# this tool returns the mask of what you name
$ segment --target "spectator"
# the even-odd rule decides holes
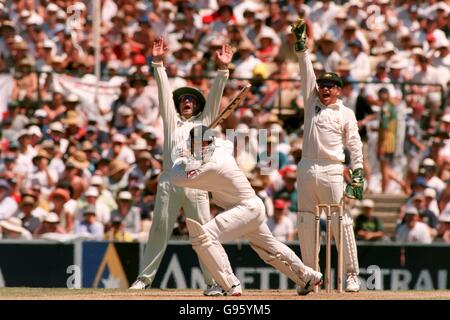
[[[438,203],[436,199],[436,193],[435,189],[431,188],[427,188],[424,190],[425,204],[425,208],[430,211],[437,217],[439,217],[440,209],[439,211]]]
[[[58,222],[64,229],[66,233],[70,233],[72,231],[74,222],[74,217],[72,213],[64,206],[71,198],[69,192],[63,188],[56,188],[49,196],[48,198],[50,202],[50,206],[52,213],[58,215]]]
[[[354,227],[356,238],[357,240],[372,241],[383,240],[385,236],[383,222],[377,217],[372,215],[374,204],[373,200],[369,199],[364,199],[361,205],[362,213],[356,217],[355,222],[355,229]]]
[[[284,242],[288,241],[292,241],[294,237],[294,225],[287,215],[287,211],[288,203],[281,199],[276,199],[274,202],[274,215],[267,220],[267,224],[274,237],[280,241]]]
[[[438,237],[443,239],[442,240],[446,243],[450,243],[450,204],[448,204],[446,208],[439,218],[440,223],[439,226],[438,233]]]
[[[417,210],[419,214],[419,221],[423,222],[424,223],[429,227],[430,237],[433,239],[437,234],[437,227],[439,222],[438,219],[434,213],[426,208],[425,196],[424,193],[417,193],[413,196],[412,201],[414,206]]]
[[[22,226],[26,229],[33,235],[39,229],[41,225],[41,221],[36,215],[36,199],[29,195],[24,195],[21,200],[19,204],[19,211],[16,215],[22,222]]]
[[[15,200],[10,196],[11,188],[10,184],[5,180],[4,179],[0,179],[0,220],[3,220],[8,219],[13,216],[18,208],[18,206]]]
[[[188,239],[189,234],[186,223],[186,218],[183,212],[182,212],[178,215],[176,224],[172,234],[174,236],[178,239]]]
[[[422,162],[419,169],[419,175],[425,178],[426,184],[429,187],[435,189],[438,197],[442,192],[445,189],[446,185],[436,174],[437,174],[437,168],[436,164],[434,160],[430,158],[425,158]]]
[[[127,187],[128,183],[129,167],[127,163],[118,159],[115,159],[110,162],[108,171],[109,175],[107,183],[107,189],[109,189],[113,195],[117,195],[119,191]]]
[[[137,239],[139,234],[142,230],[141,221],[141,216],[140,209],[133,205],[133,199],[131,193],[127,191],[119,191],[118,195],[116,200],[118,205],[117,209],[111,212],[111,218],[113,221],[115,217],[119,217],[122,219],[124,226],[124,231],[130,233],[134,241]]]
[[[130,233],[125,230],[124,223],[121,217],[117,216],[116,216],[112,218],[111,223],[104,236],[104,239],[107,240],[112,241],[129,242],[133,241],[133,237]]]
[[[419,221],[419,215],[418,210],[414,207],[409,206],[405,210],[405,214],[404,221],[398,228],[396,232],[396,240],[400,242],[407,243],[431,243],[432,241],[429,230],[428,226],[424,223]]]
[[[363,47],[361,41],[356,39],[349,42],[348,44],[350,51],[345,57],[350,61],[351,67],[351,71],[350,73],[353,78],[359,81],[363,81],[367,80],[370,74],[370,64],[368,55],[363,51]]]
[[[79,199],[77,206],[77,218],[82,220],[82,214],[87,207],[92,207],[96,210],[94,212],[96,216],[96,221],[104,225],[110,222],[111,218],[111,210],[104,204],[98,201],[99,195],[99,191],[97,187],[90,185],[84,193],[84,199]]]
[[[426,150],[426,146],[423,142],[422,137],[421,121],[424,113],[424,108],[422,104],[416,103],[412,103],[411,107],[412,111],[410,115],[408,115],[406,122],[406,131],[404,147],[404,153],[406,154],[407,162],[407,167],[405,181],[408,185],[417,178],[419,170],[420,158],[422,153]]]
[[[269,219],[273,216],[274,212],[274,207],[272,199],[264,188],[263,181],[259,178],[255,178],[250,181],[251,185],[254,190],[256,194],[263,202],[265,206],[266,211],[266,215]]]
[[[22,222],[19,218],[15,217],[10,217],[9,219],[0,221],[0,230],[2,230],[2,238],[4,239],[27,240],[32,240],[32,236],[30,232],[26,229],[22,227]]]
[[[76,220],[74,228],[74,235],[77,236],[89,239],[98,240],[102,240],[104,233],[104,228],[103,224],[97,221],[96,216],[96,209],[95,205],[89,205],[82,210],[83,217],[83,221]]]
[[[378,92],[378,98],[381,104],[380,111],[380,119],[378,145],[378,153],[380,164],[380,168],[382,179],[381,190],[384,194],[388,189],[390,181],[392,180],[399,184],[405,193],[409,193],[408,187],[405,183],[393,170],[393,164],[397,145],[396,141],[397,137],[397,111],[394,104],[390,98],[390,94],[386,88],[381,88]]]
[[[53,212],[49,212],[45,217],[41,227],[37,230],[36,235],[38,235],[40,239],[51,240],[57,240],[61,241],[68,240],[71,238],[60,224],[60,220],[58,214]]]

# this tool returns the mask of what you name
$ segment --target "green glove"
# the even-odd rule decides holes
[[[306,25],[304,20],[300,18],[295,23],[291,25],[291,31],[294,35],[296,39],[296,41],[294,47],[295,51],[299,52],[304,51],[307,49],[306,44],[307,39],[306,34]]]
[[[362,167],[354,170],[351,174],[351,183],[346,186],[344,194],[348,197],[354,199],[362,200],[363,196],[364,188],[364,175]]]

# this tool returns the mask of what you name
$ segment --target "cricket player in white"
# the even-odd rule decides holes
[[[173,163],[178,151],[175,147],[186,143],[189,133],[194,124],[203,124],[208,125],[218,116],[222,94],[229,75],[228,65],[231,61],[233,54],[230,45],[225,45],[217,52],[218,70],[213,85],[206,101],[200,91],[194,88],[186,87],[179,88],[172,93],[163,63],[163,58],[169,48],[161,37],[154,41],[152,53],[154,73],[158,88],[160,111],[164,126],[164,140],[163,171],[159,179],[152,225],[143,258],[145,266],[130,289],[144,289],[152,284],[158,268],[163,257],[177,217],[182,206],[186,216],[203,224],[210,220],[209,198],[207,192],[188,188],[182,188],[173,186],[169,179]],[[206,283],[210,289],[215,286],[213,278],[202,268]]]
[[[345,195],[354,198],[362,199],[363,187],[363,164],[362,143],[358,131],[357,122],[354,112],[342,104],[338,98],[342,85],[342,81],[338,75],[328,72],[321,74],[317,80],[313,68],[306,46],[305,25],[303,20],[299,20],[291,29],[297,40],[294,48],[298,55],[305,114],[303,149],[302,159],[298,165],[297,174],[298,202],[298,232],[302,258],[306,265],[313,266],[314,256],[314,233],[315,208],[317,204],[332,204],[339,203],[343,205],[344,185],[343,171],[344,153],[344,146],[349,150],[353,167],[352,178],[352,183],[345,188]],[[346,277],[346,291],[354,292],[360,291],[360,284],[358,277],[359,270],[356,245],[353,228],[353,221],[349,212],[345,212],[343,220],[344,228],[343,236]],[[337,212],[332,212],[332,230],[334,235],[338,235],[338,217]],[[299,294],[307,293],[301,290],[297,290]]]
[[[274,237],[271,233],[266,223],[265,205],[255,193],[244,173],[240,170],[225,141],[214,137],[210,129],[204,126],[198,126],[191,130],[190,149],[195,161],[185,157],[181,157],[175,161],[172,171],[171,181],[175,186],[200,189],[211,192],[216,204],[226,210],[204,225],[190,219],[186,219],[191,241],[194,249],[203,263],[223,290],[216,295],[241,295],[241,285],[233,272],[227,255],[220,243],[237,239],[243,236],[249,241],[251,246],[264,261],[283,273],[298,285],[307,290],[312,291],[315,285],[321,284],[322,274],[304,265],[291,249]]]

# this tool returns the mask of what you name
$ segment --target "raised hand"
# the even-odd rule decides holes
[[[219,69],[228,69],[228,66],[232,59],[234,53],[230,45],[226,44],[222,45],[222,46],[221,50],[216,51],[216,56],[218,61]]]
[[[160,62],[162,61],[165,54],[168,50],[167,44],[166,43],[162,37],[158,37],[153,43],[152,54],[152,58],[154,62]]]
[[[300,18],[295,22],[295,23],[291,25],[291,31],[294,35],[296,39],[296,42],[294,46],[295,51],[305,51],[306,49],[306,43],[307,39],[306,34],[306,24],[304,20]]]

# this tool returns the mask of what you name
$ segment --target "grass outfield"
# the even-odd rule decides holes
[[[9,299],[44,300],[144,300],[216,300],[220,299],[233,300],[257,300],[259,299],[266,300],[361,300],[429,300],[443,299],[450,300],[450,290],[444,291],[362,291],[358,293],[344,293],[340,294],[336,292],[329,294],[324,292],[314,293],[301,297],[297,295],[294,290],[244,290],[242,297],[204,297],[201,290],[189,289],[152,289],[140,291],[121,289],[78,289],[48,288],[35,288],[17,287],[15,288],[0,288],[0,300]]]

